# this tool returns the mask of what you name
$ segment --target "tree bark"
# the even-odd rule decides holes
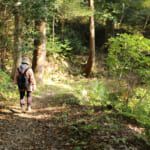
[[[54,48],[55,40],[55,15],[54,13],[53,17],[52,30],[53,39],[52,44],[52,50]]]
[[[146,29],[150,16],[147,16],[144,26],[144,31]]]
[[[15,74],[15,72],[17,68],[21,64],[22,58],[22,54],[20,50],[19,51],[20,36],[20,18],[18,12],[17,12],[14,17],[15,30],[14,33],[14,46],[13,57],[14,61],[11,75],[12,77],[13,78]]]
[[[111,36],[112,35],[114,34],[114,26],[112,21],[108,20],[106,21],[105,34],[105,42],[108,42],[108,40]]]
[[[5,22],[3,17],[6,16],[4,14],[4,10],[1,10],[0,13],[0,30],[1,28],[0,37],[0,68],[3,72],[5,68],[4,69],[5,65],[4,64],[5,52],[4,43],[3,45],[4,41],[4,37],[5,39],[4,35],[6,34],[4,30],[5,30]]]
[[[37,39],[34,40],[34,44],[35,48],[33,53],[33,57],[32,68],[35,74],[35,79],[36,77],[37,81],[42,82],[43,78],[45,64],[46,52],[46,23],[44,20],[43,22],[39,21],[35,21],[35,29],[36,29],[38,36],[37,34]]]
[[[7,57],[7,52],[9,45],[7,41],[8,41],[8,18],[7,19],[8,15],[8,11],[6,5],[4,8],[0,10],[0,69],[4,71],[6,70],[6,66],[7,60],[6,61]]]
[[[88,62],[87,62],[86,66],[83,71],[88,78],[91,74],[94,68],[95,64],[95,27],[94,18],[94,14],[90,17],[90,23],[89,21],[90,26],[89,24],[90,35],[89,42],[90,40],[90,45]],[[89,0],[89,5],[90,7],[93,11],[94,12],[94,0]]]
[[[65,26],[65,20],[63,18],[61,21],[61,40],[63,41],[64,40],[64,36]]]

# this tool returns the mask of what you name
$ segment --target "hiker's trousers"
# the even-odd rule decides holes
[[[32,100],[32,91],[24,91],[20,91],[20,105],[22,108],[25,104],[25,93],[27,92],[27,106],[31,106]]]

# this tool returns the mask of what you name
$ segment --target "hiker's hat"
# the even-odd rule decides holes
[[[23,62],[21,63],[30,64],[30,61],[28,57],[23,57],[22,61]]]

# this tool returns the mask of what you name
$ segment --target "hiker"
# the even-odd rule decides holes
[[[28,57],[24,57],[22,60],[22,63],[19,68],[18,67],[15,73],[14,79],[15,83],[19,86],[18,87],[20,94],[20,104],[22,112],[25,112],[25,94],[27,91],[27,111],[31,111],[32,97],[32,90],[33,92],[36,88],[36,82],[34,76],[34,74],[31,68],[29,67],[30,61]],[[24,81],[23,82],[22,76],[27,79]]]

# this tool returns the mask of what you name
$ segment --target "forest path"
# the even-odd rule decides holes
[[[9,109],[0,109],[0,150],[104,150],[129,150],[127,149],[136,150],[149,150],[150,148],[144,141],[140,139],[142,129],[132,124],[125,122],[119,117],[111,112],[106,111],[99,107],[82,106],[77,104],[75,101],[76,100],[75,96],[71,93],[67,92],[62,94],[58,96],[59,91],[61,88],[56,89],[56,87],[53,88],[52,85],[48,85],[43,94],[39,95],[33,96],[32,112],[21,113],[20,109],[19,102],[14,105],[9,107]]]
[[[56,141],[54,136],[53,138],[54,132],[57,126],[52,120],[53,115],[54,117],[54,113],[60,112],[64,109],[63,108],[62,106],[57,106],[57,104],[54,106],[50,106],[50,99],[53,95],[53,92],[55,93],[55,91],[50,91],[47,88],[46,91],[41,95],[33,96],[32,110],[33,111],[29,112],[22,113],[20,108],[19,99],[13,106],[9,106],[7,109],[3,108],[0,109],[0,150],[30,150],[34,150],[38,149],[42,150],[49,149],[56,150],[53,145],[59,146],[60,143],[57,143],[57,139]]]

